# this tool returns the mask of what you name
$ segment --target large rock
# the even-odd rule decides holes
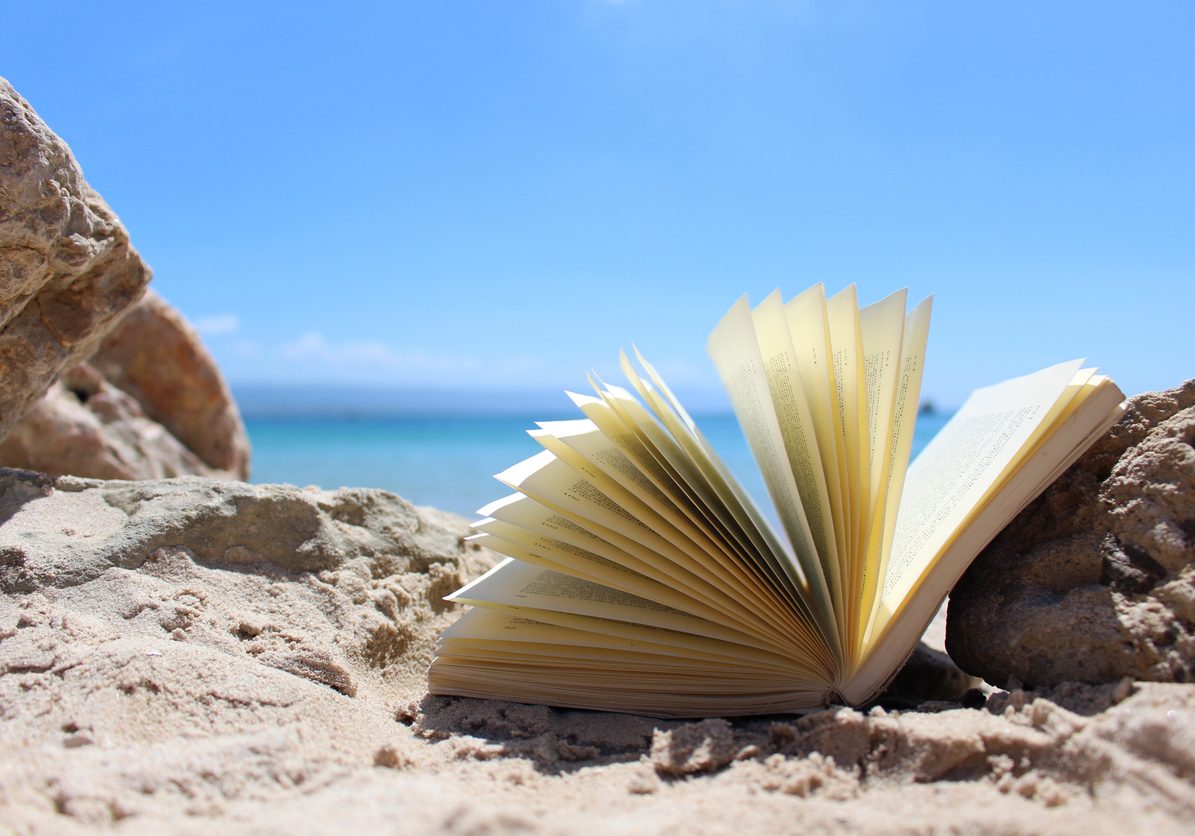
[[[41,400],[34,404],[0,444],[0,465],[37,471],[53,475],[74,475],[104,479],[153,479],[187,475],[234,476],[209,467],[160,424],[146,416],[139,402],[107,381],[89,364],[81,364],[65,371]]]
[[[0,718],[0,753],[20,753],[36,738],[53,743],[46,760],[0,757],[0,808],[25,795],[20,785],[32,779],[44,801],[63,791],[67,816],[108,818],[114,808],[94,802],[98,787],[144,780],[170,795],[176,778],[187,784],[195,804],[221,789],[208,786],[214,764],[224,791],[234,794],[246,777],[292,787],[306,767],[288,763],[294,736],[307,734],[323,766],[349,757],[370,759],[394,737],[394,711],[423,691],[434,638],[454,615],[443,596],[493,563],[492,553],[464,541],[465,520],[433,509],[418,509],[384,490],[344,489],[335,492],[194,478],[140,482],[96,481],[0,469]],[[191,779],[160,758],[187,760]],[[94,769],[86,764],[98,754],[105,763]],[[283,761],[271,762],[273,750],[286,751]]]
[[[133,481],[99,481],[0,468],[0,593],[73,588],[95,580],[112,569],[151,571],[153,562],[169,553],[197,567],[236,575],[257,574],[277,581],[281,574],[309,581],[313,573],[349,573],[320,576],[324,584],[348,584],[353,601],[377,600],[378,610],[391,618],[402,608],[438,613],[450,607],[440,599],[493,560],[487,551],[462,539],[469,531],[464,519],[431,508],[417,508],[385,490],[344,488],[334,491],[197,478]],[[406,573],[415,573],[425,587],[415,601],[410,583],[398,598],[387,586],[398,578],[413,583]],[[385,617],[372,626],[385,626]]]
[[[150,479],[189,475],[244,479],[248,476],[249,442],[237,408],[215,363],[190,325],[151,289],[111,331],[89,362],[66,370],[41,400],[34,404],[0,444],[0,465],[55,474],[107,479]]]
[[[244,479],[249,471],[249,442],[236,405],[215,362],[196,332],[175,309],[150,290],[105,338],[90,362],[110,383],[136,399],[148,417],[162,425],[209,468]]]
[[[0,78],[0,439],[5,436],[22,414],[46,392],[58,373],[90,355],[116,319],[140,297],[152,274],[130,244],[126,230],[100,196],[87,184],[71,152],[6,80]]]
[[[999,685],[1013,677],[1025,683],[1050,684],[1066,681],[1105,682],[1124,676],[1145,680],[1187,682],[1195,678],[1195,379],[1173,390],[1134,397],[1124,418],[1081,459],[1017,517],[975,561],[950,596],[946,649],[961,667]]]

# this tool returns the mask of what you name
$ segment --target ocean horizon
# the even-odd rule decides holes
[[[320,397],[314,389],[302,394],[279,386],[270,397],[260,398],[261,392],[237,391],[252,449],[250,480],[255,483],[284,483],[333,489],[340,487],[367,487],[388,490],[415,504],[432,506],[470,517],[479,507],[511,491],[492,478],[495,474],[543,449],[526,433],[536,422],[580,417],[557,392],[555,408],[547,408],[538,396],[530,403],[513,398],[483,407],[476,398],[459,400],[455,393],[432,392],[421,399],[378,391],[365,398]],[[733,413],[720,411],[694,414],[693,419],[734,474],[765,511],[770,508],[763,482]],[[930,411],[918,416],[913,451],[915,456],[949,417]]]

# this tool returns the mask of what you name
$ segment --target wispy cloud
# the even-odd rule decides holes
[[[469,381],[506,382],[524,380],[545,366],[540,358],[522,355],[499,358],[483,358],[470,354],[442,353],[401,349],[379,339],[347,340],[334,340],[317,331],[308,331],[295,339],[287,341],[277,347],[279,357],[292,362],[303,362],[313,372],[338,372],[350,377],[358,377],[364,374],[390,377],[397,382],[427,382],[436,381],[458,383]]]
[[[340,338],[313,327],[288,339],[262,339],[246,333],[221,341],[214,347],[227,373],[234,379],[326,384],[331,383],[377,386],[529,390],[586,390],[586,359],[562,354],[505,351],[500,348],[492,351],[437,351],[435,347],[405,346],[379,337]],[[653,358],[654,365],[678,393],[703,392],[714,387],[709,369],[684,359],[665,356]],[[596,367],[603,378],[612,383],[621,381],[622,375],[614,358],[607,358],[610,362]]]
[[[230,348],[233,353],[241,357],[248,358],[255,358],[261,355],[261,347],[257,341],[246,339],[240,339],[233,342]]]
[[[224,313],[199,318],[194,323],[194,327],[202,336],[209,337],[232,334],[240,330],[240,319],[235,313]]]
[[[390,368],[401,366],[405,356],[383,341],[374,339],[335,341],[316,331],[308,331],[296,339],[283,343],[278,351],[286,359],[314,361],[331,365],[368,365]]]

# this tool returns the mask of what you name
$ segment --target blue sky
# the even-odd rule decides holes
[[[617,349],[634,341],[684,390],[703,392],[718,387],[703,345],[720,314],[744,291],[757,300],[778,285],[791,295],[820,279],[833,291],[855,281],[865,302],[899,287],[937,296],[924,394],[956,405],[970,388],[1085,354],[1132,392],[1174,385],[1195,373],[1195,48],[1195,7],[1188,2],[988,4],[659,0],[549,2],[289,3],[7,3],[0,70],[73,148],[91,182],[121,216],[156,275],[154,287],[196,323],[230,379],[534,389],[581,385],[590,366],[612,375]]]

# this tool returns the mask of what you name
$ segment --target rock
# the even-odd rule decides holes
[[[945,603],[936,614],[912,653],[886,688],[876,699],[879,704],[888,707],[911,707],[938,702],[948,703],[959,701],[972,690],[983,686],[982,680],[966,673],[947,654],[945,646],[947,607]]]
[[[724,719],[710,719],[681,725],[669,730],[656,729],[653,735],[651,753],[654,769],[660,776],[675,777],[716,771],[728,765],[738,754],[731,725]]]
[[[878,704],[891,708],[915,707],[940,702],[949,704],[953,707],[971,691],[982,686],[982,680],[961,670],[945,652],[932,648],[922,641],[916,647],[894,678],[875,700]]]
[[[244,479],[248,477],[249,442],[237,408],[215,363],[192,328],[151,289],[110,332],[90,361],[68,370],[0,442],[0,465],[54,474],[107,479],[152,479],[188,475]]]
[[[494,555],[464,540],[466,521],[433,509],[419,509],[385,491],[357,489],[326,491],[195,478],[133,482],[100,481],[0,469],[0,717],[0,820],[13,821],[4,810],[15,798],[49,803],[55,813],[93,824],[135,813],[156,793],[184,800],[191,809],[270,786],[282,791],[300,786],[329,764],[372,763],[380,745],[399,763],[411,741],[394,739],[394,709],[422,693],[435,636],[454,618],[454,607],[440,600],[445,583],[455,586],[490,566]],[[401,652],[369,653],[378,636],[404,636]],[[120,802],[98,802],[114,783],[133,790]],[[33,761],[16,756],[36,737],[41,755]]]
[[[187,475],[228,475],[209,467],[160,424],[145,415],[139,402],[107,381],[90,364],[81,364],[66,371],[17,423],[0,445],[0,462],[3,466],[33,470],[53,475],[74,475],[104,479],[151,479]]]
[[[149,563],[162,559],[216,569],[240,577],[247,572],[266,575],[320,573],[319,583],[349,589],[350,597],[375,600],[381,613],[393,614],[415,605],[432,613],[453,608],[441,600],[444,588],[456,588],[480,566],[487,552],[460,539],[469,532],[462,519],[433,509],[418,509],[391,493],[372,489],[317,490],[283,485],[258,485],[193,477],[132,482],[89,480],[0,468],[0,593],[73,587],[92,582],[113,568],[157,574]],[[405,634],[409,625],[395,625],[389,616],[372,621],[371,636],[386,625]],[[253,619],[246,614],[222,632],[230,634]],[[247,631],[255,639],[266,630],[259,623]]]
[[[117,318],[140,298],[152,274],[129,242],[127,232],[100,196],[87,184],[71,152],[6,80],[0,78],[0,355],[0,438],[4,437],[23,413],[41,398],[58,374],[91,354]]]
[[[217,366],[192,326],[173,308],[150,289],[105,338],[90,362],[108,382],[137,400],[147,417],[163,426],[211,470],[242,479],[248,478],[250,452],[248,439],[236,404]]]
[[[52,473],[108,478],[145,479],[187,474],[248,478],[249,444],[238,411],[214,362],[183,318],[152,291],[136,304],[152,275],[129,244],[127,233],[100,197],[87,185],[67,146],[44,125],[25,101],[0,78],[0,259],[0,440],[10,433],[15,437],[0,446],[0,463]],[[90,356],[90,366],[70,368]],[[60,372],[67,379],[52,385]]]
[[[997,684],[1015,679],[1037,685],[1067,681],[1106,682],[1125,677],[1141,680],[1184,682],[1195,680],[1195,447],[1195,379],[1175,389],[1131,398],[1125,417],[1007,527],[975,561],[951,594],[946,649],[962,668]]]

